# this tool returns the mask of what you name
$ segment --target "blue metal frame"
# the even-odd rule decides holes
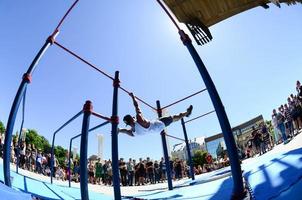
[[[119,71],[115,71],[115,77],[113,83],[114,88],[113,93],[112,115],[112,147],[111,145],[112,151],[112,163],[113,177],[114,197],[115,200],[121,200],[120,182],[119,173],[119,163],[118,144],[118,99],[119,79]]]
[[[20,159],[20,152],[21,148],[20,150],[21,142],[20,144],[21,139],[21,135],[24,123],[25,115],[25,109],[26,95],[26,91],[27,87],[26,85],[23,96],[22,109],[22,120],[20,128],[19,137],[18,135],[18,140],[17,155],[16,154],[17,158],[16,171],[17,174],[18,172],[19,165]]]
[[[69,187],[71,187],[71,163],[70,161],[71,155],[72,141],[77,138],[81,136],[81,134],[79,134],[75,136],[70,139],[69,151],[68,158],[68,164],[69,180]],[[107,121],[103,123],[92,128],[87,131],[90,132],[99,128],[111,122],[109,121]]]
[[[23,77],[22,81],[19,87],[12,105],[7,124],[4,144],[3,161],[4,181],[5,185],[11,187],[10,172],[10,164],[11,150],[12,134],[14,126],[17,113],[26,87],[29,82],[30,84],[30,80],[24,77],[30,77],[39,61],[48,48],[53,42],[55,38],[59,32],[56,32],[56,33],[49,37],[44,44],[32,62],[27,71]]]
[[[171,173],[169,157],[168,152],[166,137],[165,131],[164,129],[161,133],[162,144],[163,148],[164,155],[166,167],[167,179],[168,184],[168,188],[169,190],[173,190],[172,178]],[[156,101],[158,116],[159,118],[162,117],[162,112],[160,102],[159,100]]]
[[[89,128],[90,118],[92,111],[92,105],[91,101],[86,101],[86,102],[83,109],[84,112],[83,117],[82,130],[81,134],[80,153],[80,181],[81,199],[89,200],[88,187],[88,183],[87,160],[87,154],[88,138],[88,134]]]
[[[184,120],[182,117],[181,122],[182,126],[185,140],[187,152],[188,154],[188,159],[190,167],[190,171],[192,180],[195,180],[194,168],[191,154],[190,147],[188,140],[187,132],[186,129]]]
[[[204,64],[196,50],[192,44],[192,42],[188,35],[182,30],[179,30],[179,34],[181,39],[183,43],[187,48],[196,65],[209,93],[211,99],[216,112],[225,141],[227,149],[230,162],[233,180],[234,181],[233,196],[234,198],[243,196],[245,195],[245,191],[243,183],[242,173],[238,155],[235,140],[231,128],[228,118],[221,100],[219,95],[213,82]]]
[[[51,174],[50,178],[51,180],[51,184],[53,183],[54,167],[54,149],[55,137],[57,133],[70,123],[78,117],[83,113],[83,110],[82,110],[78,113],[65,123],[53,133],[52,143],[51,152]]]

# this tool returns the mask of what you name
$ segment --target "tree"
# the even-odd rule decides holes
[[[5,131],[6,130],[4,125],[2,121],[0,121],[0,135],[2,135]]]
[[[196,150],[194,153],[194,155],[192,159],[193,161],[194,166],[199,166],[197,165],[203,166],[206,162],[207,164],[206,159],[206,155],[209,154],[205,151],[201,150]]]
[[[62,166],[66,167],[65,160],[67,152],[67,150],[60,146],[55,146],[54,151],[54,153],[56,157],[59,162],[60,166]]]

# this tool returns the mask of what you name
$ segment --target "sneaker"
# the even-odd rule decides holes
[[[189,117],[191,115],[193,107],[191,104],[187,109],[187,112],[186,117]]]

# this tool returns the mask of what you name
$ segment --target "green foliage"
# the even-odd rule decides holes
[[[54,153],[60,165],[60,166],[64,166],[65,168],[65,160],[67,152],[67,150],[60,146],[55,146],[54,151]]]
[[[26,139],[25,139],[27,144],[33,144],[35,147],[37,149],[43,153],[51,153],[51,146],[48,140],[43,136],[39,135],[37,131],[33,129],[28,129],[28,131],[26,135]],[[59,162],[60,165],[63,166],[65,165],[64,161],[65,161],[67,150],[60,146],[55,146],[54,149],[54,153]]]
[[[5,131],[6,130],[4,125],[2,121],[0,121],[0,134],[2,135]]]
[[[273,134],[274,129],[272,123],[272,121],[270,120],[266,120],[265,123],[269,132]]]
[[[196,150],[194,153],[194,155],[192,159],[193,161],[194,166],[198,167],[196,166],[200,165],[203,166],[206,162],[206,158],[207,152],[205,151],[200,150]]]
[[[50,151],[50,145],[47,139],[44,137],[38,134],[36,130],[32,129],[28,129],[25,140],[27,144],[34,144],[35,148],[39,150],[40,150],[45,153],[49,153]]]

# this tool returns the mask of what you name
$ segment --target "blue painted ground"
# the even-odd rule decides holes
[[[72,200],[77,199],[81,199],[81,196],[79,188],[70,187],[55,185],[56,184],[51,184],[48,182],[44,182],[28,177],[18,174],[12,171],[11,170],[12,184],[12,188],[16,190],[17,192],[21,191],[46,200],[61,199]],[[112,196],[107,195],[90,191],[89,194],[90,199],[97,199],[112,200]],[[2,163],[0,167],[1,168],[0,173],[0,179],[2,182],[4,178],[3,176]],[[0,191],[0,199],[2,200],[6,199],[2,196],[1,189]],[[27,199],[20,196],[18,199]],[[13,198],[7,198],[7,200],[11,200]],[[0,188],[3,186],[2,184]]]
[[[297,200],[302,199],[301,190],[302,192],[302,148],[283,153],[273,154],[269,153],[257,158],[253,158],[253,162],[248,162],[247,164],[243,164],[242,168],[244,171],[243,175],[249,184],[252,191],[252,195],[257,199],[278,199]],[[196,181],[186,181],[180,184],[176,185],[174,190],[168,192],[165,188],[149,189],[146,185],[146,189],[133,197],[140,199],[164,200],[175,199],[189,199],[222,200],[229,199],[231,195],[233,186],[232,178],[228,176],[230,168],[226,168],[217,171],[197,176]],[[36,180],[12,172],[13,180],[13,188],[21,191],[41,197],[44,199],[80,199],[80,190],[77,188],[69,188],[65,186],[52,185],[49,183]],[[104,194],[93,192],[89,192],[90,199],[113,199],[113,196],[109,196]],[[11,192],[10,188],[0,185],[0,196],[3,191]],[[0,170],[0,179],[3,180],[3,170]],[[26,199],[25,197],[18,199]]]

